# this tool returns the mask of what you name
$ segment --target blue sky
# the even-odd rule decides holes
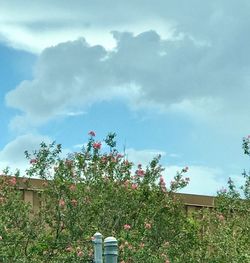
[[[212,195],[225,184],[230,175],[238,185],[242,182],[241,173],[244,168],[248,169],[248,159],[242,154],[241,143],[242,137],[248,135],[250,130],[250,77],[249,16],[250,4],[247,0],[233,1],[178,1],[158,0],[154,1],[138,0],[118,2],[113,0],[103,1],[21,1],[0,1],[0,114],[1,122],[0,151],[0,167],[25,168],[27,164],[23,154],[26,149],[31,150],[36,149],[41,141],[62,143],[66,152],[79,150],[79,145],[86,143],[88,130],[96,131],[98,140],[102,140],[108,132],[116,132],[118,136],[118,144],[121,150],[125,145],[128,156],[132,161],[146,165],[149,160],[158,153],[162,153],[162,163],[165,168],[164,176],[169,183],[176,170],[189,165],[190,184],[183,192]]]

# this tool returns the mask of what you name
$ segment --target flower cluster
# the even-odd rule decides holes
[[[167,191],[166,184],[163,177],[161,175],[160,180],[160,186],[162,191],[165,192]]]
[[[93,144],[93,148],[96,150],[100,150],[102,145],[101,142],[94,142]]]

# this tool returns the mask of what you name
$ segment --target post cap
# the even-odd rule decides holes
[[[97,231],[94,235],[95,238],[99,238],[102,237],[102,234],[98,232]]]
[[[106,239],[105,237],[104,244],[104,255],[106,256],[110,255],[108,256],[117,256],[118,254],[118,242],[116,238],[112,237],[107,237]]]
[[[95,238],[92,240],[94,244],[95,243],[98,244],[98,243],[102,243],[102,237],[103,237],[101,233],[97,232],[96,232],[93,237]]]
[[[114,237],[109,237],[105,238],[104,242],[117,242],[117,239]]]

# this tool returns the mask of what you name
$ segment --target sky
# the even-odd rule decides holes
[[[162,157],[161,163],[165,168],[163,175],[168,186],[176,171],[188,166],[189,170],[190,184],[182,192],[196,194],[213,195],[224,186],[230,176],[238,186],[243,182],[242,173],[244,169],[248,170],[249,161],[242,151],[242,138],[250,133],[250,34],[250,2],[246,0],[177,1],[161,0],[128,0],[124,1],[110,0],[73,0],[36,1],[0,0],[0,115],[1,125],[0,148],[0,169],[10,165],[13,170],[17,168],[24,170],[28,164],[24,157],[24,150],[32,151],[38,148],[41,141],[62,143],[65,152],[78,151],[88,138],[88,131],[95,130],[98,140],[103,140],[109,131],[117,134],[118,148],[122,151],[125,147],[128,158],[136,164],[141,163],[145,166],[155,156],[160,153]]]

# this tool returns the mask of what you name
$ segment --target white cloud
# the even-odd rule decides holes
[[[84,111],[71,111],[67,112],[63,112],[58,115],[73,117],[78,116],[84,115],[87,113]]]
[[[172,153],[168,154],[168,157],[173,158],[179,158],[182,156],[180,154]]]
[[[21,110],[23,114],[12,121],[12,127],[18,127],[20,122],[36,125],[54,118],[64,112],[82,111],[95,102],[121,98],[128,102],[132,109],[153,108],[162,112],[183,113],[196,119],[217,124],[222,123],[232,124],[231,116],[241,127],[250,117],[246,114],[247,100],[246,95],[250,95],[249,84],[245,82],[245,75],[239,74],[232,77],[231,67],[228,72],[225,68],[214,67],[211,63],[216,47],[197,45],[195,41],[188,37],[176,40],[164,40],[153,30],[136,35],[130,33],[112,32],[117,43],[117,47],[113,50],[109,51],[102,46],[91,46],[83,39],[62,43],[54,47],[45,49],[40,56],[36,65],[34,79],[30,81],[23,81],[13,90],[8,93],[6,97],[7,105]],[[244,93],[239,93],[239,89],[243,89]],[[225,81],[228,75],[231,80]],[[237,81],[240,86],[235,87]]]
[[[137,150],[132,148],[125,149],[126,157],[136,165],[141,164],[145,166],[155,157],[159,155],[160,155],[163,157],[167,156],[166,155],[166,152],[158,150],[152,149]]]

